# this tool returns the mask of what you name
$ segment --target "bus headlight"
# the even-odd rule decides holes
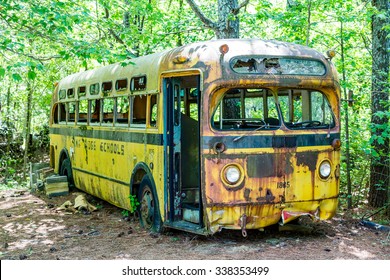
[[[326,179],[330,176],[331,172],[331,165],[329,161],[325,160],[320,164],[319,171],[320,176],[322,179]]]
[[[222,170],[221,174],[221,178],[225,185],[226,185],[230,188],[233,187],[238,187],[242,182],[244,178],[243,174],[243,170],[241,166],[237,164],[227,164]]]
[[[237,183],[239,180],[241,176],[240,170],[235,166],[230,166],[225,169],[225,178],[228,183],[233,184]]]

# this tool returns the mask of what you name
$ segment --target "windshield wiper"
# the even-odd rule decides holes
[[[264,128],[267,127],[267,124],[265,124],[255,129],[248,132],[247,134],[239,136],[233,139],[233,142],[235,142],[239,140],[244,137],[248,136],[248,134],[252,134],[252,133]]]

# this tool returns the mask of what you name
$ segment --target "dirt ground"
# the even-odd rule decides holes
[[[71,193],[67,196],[49,198],[42,194],[32,194],[27,190],[10,190],[0,192],[0,259],[33,260],[97,260],[134,259],[138,260],[153,259],[165,260],[180,259],[184,260],[227,259],[253,260],[258,259],[278,260],[339,259],[365,259],[390,260],[390,233],[367,228],[359,224],[359,220],[349,218],[350,214],[339,214],[330,221],[315,222],[307,218],[301,219],[300,225],[293,230],[279,231],[273,228],[262,231],[248,231],[248,238],[243,238],[240,232],[226,231],[207,237],[172,230],[166,231],[162,234],[150,234],[141,228],[136,220],[123,217],[122,210],[95,198],[87,196],[89,202],[99,208],[91,213],[83,212],[74,213],[56,209],[67,200],[73,202],[78,193]]]

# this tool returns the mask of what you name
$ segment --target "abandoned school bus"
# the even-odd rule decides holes
[[[139,201],[138,211],[141,224],[147,229],[158,231],[165,227],[174,228],[201,234],[212,234],[223,229],[240,230],[245,237],[248,229],[260,229],[276,223],[285,224],[302,215],[308,215],[321,219],[329,219],[335,214],[338,198],[340,170],[340,92],[336,71],[329,58],[307,47],[275,41],[232,39],[195,43],[160,53],[132,59],[129,65],[115,64],[71,75],[59,82],[53,95],[50,128],[50,163],[57,173],[67,176],[69,183],[84,191],[125,209],[132,210],[130,195]]]

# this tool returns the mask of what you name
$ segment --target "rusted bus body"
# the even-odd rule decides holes
[[[75,186],[125,209],[130,209],[128,194],[136,195],[141,203],[140,214],[142,223],[157,230],[164,226],[205,234],[212,234],[224,228],[241,230],[245,236],[247,229],[260,229],[279,222],[286,223],[302,215],[309,215],[322,219],[330,219],[336,212],[339,187],[339,155],[340,134],[339,101],[340,95],[336,72],[329,60],[317,52],[308,48],[280,42],[256,40],[218,40],[187,45],[162,53],[134,59],[134,64],[123,67],[115,65],[71,76],[60,83],[54,96],[51,127],[52,163],[57,172],[72,173]],[[61,114],[55,109],[61,101],[58,96],[59,90],[98,83],[102,89],[106,81],[113,81],[125,77],[133,84],[121,91],[101,92],[95,97],[87,91],[85,99],[92,100],[114,97],[117,106],[120,96],[130,96],[130,114],[138,114],[135,99],[139,96],[147,97],[145,125],[132,124],[131,115],[127,125],[105,124],[101,115],[99,124],[92,123],[91,113],[85,125],[80,125],[77,120],[65,125],[54,117]],[[146,86],[140,90],[134,87],[133,77],[146,77]],[[66,157],[72,165],[69,170],[60,166]],[[158,108],[153,117],[151,102]],[[73,100],[65,96],[64,103]]]
[[[56,172],[68,176],[68,181],[76,187],[124,209],[133,210],[129,202],[130,186],[139,184],[142,177],[146,174],[153,178],[153,183],[159,197],[164,197],[162,172],[163,168],[162,121],[158,118],[152,125],[150,121],[150,108],[145,108],[139,112],[146,118],[142,124],[130,123],[130,110],[125,117],[125,122],[114,121],[113,115],[107,114],[112,120],[105,122],[102,111],[96,122],[92,118],[93,112],[87,112],[87,118],[82,121],[77,120],[77,108],[70,120],[69,107],[63,104],[76,103],[78,108],[82,100],[92,103],[111,98],[128,98],[131,93],[130,83],[147,76],[156,77],[158,67],[149,67],[149,65],[159,65],[160,55],[151,56],[137,59],[138,64],[127,67],[116,64],[71,75],[60,81],[53,94],[50,127],[50,138],[51,142],[50,155],[50,162]],[[145,87],[140,89],[132,88],[132,95],[149,103],[151,96],[156,96],[156,105],[160,106],[158,86],[158,79],[150,79]],[[103,92],[103,84],[109,81],[113,82],[111,91]],[[94,84],[99,86],[97,93],[93,94],[91,88]],[[70,88],[74,91],[70,98],[68,92]],[[125,84],[122,89],[117,87],[119,83]],[[80,88],[84,90],[83,96],[78,92]],[[61,90],[65,90],[65,96],[61,97]],[[158,168],[149,168],[151,164]],[[63,163],[69,159],[69,163]],[[138,189],[134,189],[135,195]],[[160,209],[163,210],[163,202]]]

